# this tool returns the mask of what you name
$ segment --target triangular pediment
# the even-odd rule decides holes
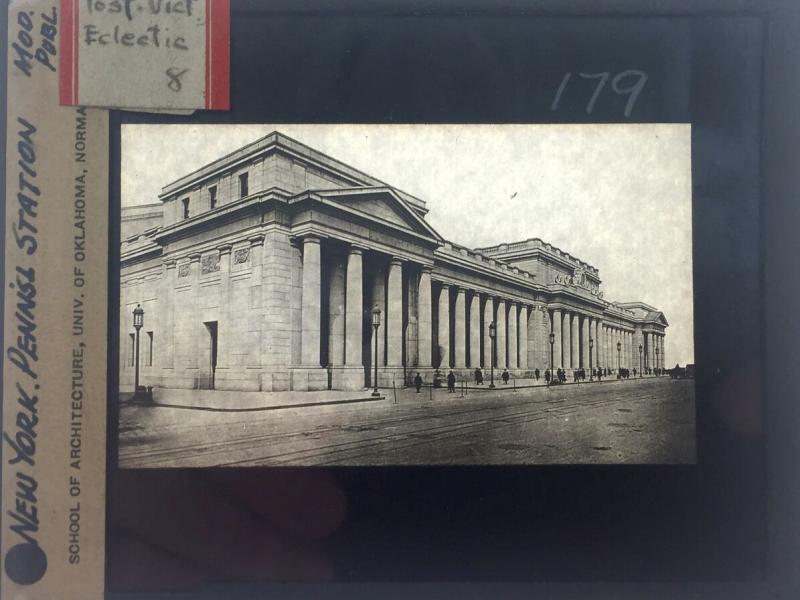
[[[651,311],[646,317],[648,321],[653,322],[660,324],[664,326],[668,326],[669,325],[663,312],[659,311]]]
[[[315,190],[310,193],[319,197],[327,204],[339,207],[349,212],[359,214],[373,221],[379,222],[391,227],[403,229],[439,241],[443,241],[438,233],[392,189],[388,187],[367,187],[327,190]]]
[[[395,204],[383,194],[365,194],[359,196],[351,197],[346,200],[346,204],[352,209],[390,222],[405,227],[414,228],[416,224],[406,215],[402,214]]]

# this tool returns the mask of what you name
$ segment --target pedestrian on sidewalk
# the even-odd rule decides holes
[[[447,375],[448,389],[448,393],[453,392],[451,393],[455,393],[455,385],[456,379],[454,374],[452,370],[450,370],[448,376]]]
[[[502,374],[501,377],[504,385],[507,385],[510,375],[507,370],[508,369],[504,369]]]
[[[416,389],[416,393],[420,393],[421,387],[423,383],[423,381],[419,372],[417,372],[416,376],[414,379],[414,384]]]
[[[538,382],[540,375],[540,371],[537,367],[534,372],[536,382]]]
[[[483,378],[483,374],[480,368],[476,366],[475,373],[474,373],[476,385],[481,385],[484,383]]]

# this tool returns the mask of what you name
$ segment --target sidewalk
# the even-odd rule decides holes
[[[223,412],[238,412],[279,409],[283,408],[363,402],[381,401],[385,400],[385,394],[377,398],[371,396],[371,390],[343,391],[313,391],[253,392],[239,391],[178,389],[153,387],[153,400],[154,406]],[[120,402],[129,402],[133,393],[120,393]]]
[[[542,376],[539,380],[532,378],[510,378],[508,384],[503,384],[502,379],[496,375],[494,381],[496,390],[507,390],[516,388],[549,387]],[[617,379],[615,374],[611,374],[600,379],[595,378],[592,382],[588,377],[582,381],[574,381],[569,376],[566,382],[556,385],[576,385],[615,382],[619,381],[626,382],[636,381],[656,378],[655,376],[649,375],[638,377],[631,376],[627,379]],[[473,379],[466,382],[466,388],[469,390],[489,390],[490,379],[485,377],[483,385],[476,385]],[[461,389],[463,381],[456,381],[456,390]],[[442,386],[446,389],[446,383]]]

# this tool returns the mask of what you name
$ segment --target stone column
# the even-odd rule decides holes
[[[440,368],[447,369],[451,367],[450,360],[449,327],[450,323],[449,314],[450,314],[449,301],[449,294],[450,286],[446,284],[442,284],[439,296],[438,329],[438,342],[441,358]]]
[[[345,364],[345,326],[346,264],[346,258],[342,256],[336,256],[331,265],[329,288],[329,315],[328,364],[332,366],[340,366]]]
[[[431,355],[432,347],[432,312],[431,279],[431,268],[426,266],[422,268],[419,280],[418,310],[419,314],[418,319],[418,348],[419,366],[422,368],[430,368],[432,365]]]
[[[571,359],[572,355],[571,344],[572,324],[571,313],[568,312],[564,312],[562,323],[562,362],[560,366],[565,369],[571,368]]]
[[[506,321],[506,304],[504,300],[498,299],[496,314],[496,354],[497,368],[502,370],[507,367],[507,349],[506,330],[507,326]]]
[[[631,335],[629,331],[626,331],[625,334],[626,361],[626,368],[631,369],[632,367],[631,339]]]
[[[592,364],[593,368],[599,368],[601,365],[600,355],[601,349],[601,345],[599,342],[599,338],[601,327],[601,322],[597,319],[592,319],[592,335],[594,342],[594,346],[592,360]]]
[[[661,366],[666,369],[665,346],[665,335],[661,335],[660,337],[661,349]]]
[[[621,332],[622,342],[622,368],[628,368],[628,332],[624,330]]]
[[[562,333],[563,329],[562,320],[563,322],[561,310],[556,309],[552,311],[551,331],[554,335],[554,343],[552,349],[552,354],[553,370],[556,370],[562,366]],[[550,365],[548,360],[548,369]]]
[[[473,369],[480,366],[481,331],[480,324],[480,296],[477,292],[473,292],[470,299],[469,308],[470,339],[469,366]]]
[[[608,347],[611,352],[610,368],[616,372],[617,366],[617,328],[612,326],[608,340]]]
[[[313,236],[303,238],[302,308],[301,325],[301,360],[303,366],[314,367],[320,367],[320,317],[321,295],[321,260],[320,239]]]
[[[528,315],[528,306],[521,304],[519,305],[518,320],[519,348],[519,355],[518,368],[526,371],[529,367],[528,354],[529,338]]]
[[[491,367],[493,359],[492,348],[493,341],[489,332],[489,326],[494,320],[494,302],[492,296],[487,296],[484,304],[483,321],[483,367],[487,369]]]
[[[652,361],[654,369],[658,367],[658,356],[656,356],[656,348],[658,348],[658,334],[654,333],[651,337],[653,338],[653,359]]]
[[[457,292],[454,309],[454,367],[461,369],[466,368],[466,290],[462,287],[458,287]]]
[[[507,365],[509,369],[518,369],[518,344],[517,330],[518,324],[517,303],[513,302],[509,302],[508,317],[508,344]]]
[[[539,329],[541,322],[541,311],[539,305],[534,305],[532,308],[528,318],[527,337],[527,368],[532,369],[541,368],[541,337]]]
[[[627,366],[626,359],[626,332],[620,328],[619,333],[619,340],[622,346],[621,351],[621,357],[620,364],[623,369]]]
[[[660,352],[661,352],[660,345],[660,337],[657,333],[654,337],[654,344],[656,353],[655,354],[655,362],[654,367],[659,368],[661,363],[661,359]]]
[[[654,332],[653,337],[653,368],[658,368],[661,363],[661,348],[658,347],[658,334]]]
[[[346,276],[346,316],[345,329],[346,333],[345,344],[345,361],[348,367],[363,367],[362,349],[363,345],[363,257],[361,248],[351,247],[348,254]]]
[[[352,390],[364,388],[363,333],[363,250],[356,247],[350,247],[346,260],[344,290],[344,367],[335,367],[332,372],[332,387],[335,389]],[[331,316],[331,348],[333,343],[333,316]],[[333,311],[333,292],[332,290],[331,306]],[[335,273],[331,283],[333,289],[335,278]],[[341,364],[332,361],[334,365]]]
[[[633,332],[628,331],[628,343],[629,355],[628,359],[629,363],[628,367],[631,369],[635,367],[636,359],[634,346],[633,341]]]
[[[580,360],[580,343],[579,322],[580,316],[576,313],[571,313],[571,358],[570,365],[573,370],[579,368]]]
[[[654,333],[651,335],[653,348],[652,361],[652,366],[656,369],[658,366],[660,357],[657,357],[655,351],[658,346],[658,335]]]
[[[585,315],[582,317],[581,330],[582,341],[581,346],[581,364],[580,366],[588,371],[589,367],[589,337],[591,336],[590,321],[590,317]]]
[[[385,266],[381,264],[373,266],[373,276],[372,305],[369,309],[370,315],[369,319],[371,323],[371,312],[377,306],[381,311],[381,323],[378,331],[377,340],[377,355],[375,347],[375,328],[370,326],[370,342],[369,346],[372,359],[370,363],[372,369],[370,369],[370,378],[372,378],[374,373],[374,366],[382,367],[385,366],[385,350],[387,309],[386,306],[386,281]]]
[[[616,369],[617,360],[616,357],[616,350],[614,346],[615,338],[615,330],[613,326],[610,326],[608,332],[608,347],[609,351],[608,358],[608,368],[613,370]]]
[[[657,357],[655,351],[657,344],[657,335],[655,334],[651,334],[652,354],[652,360],[651,358],[652,367],[655,368],[657,367]]]
[[[392,259],[389,268],[387,288],[387,316],[386,320],[387,350],[387,367],[403,367],[403,315],[402,272],[402,262],[398,259]]]

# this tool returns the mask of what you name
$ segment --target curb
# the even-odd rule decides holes
[[[368,397],[315,402],[262,406],[247,408],[228,408],[206,407],[157,403],[152,404],[152,408],[168,408],[201,411],[218,412],[229,412],[233,413],[242,412],[251,412],[297,408],[342,404],[366,402],[385,400],[387,396],[373,397]]]

